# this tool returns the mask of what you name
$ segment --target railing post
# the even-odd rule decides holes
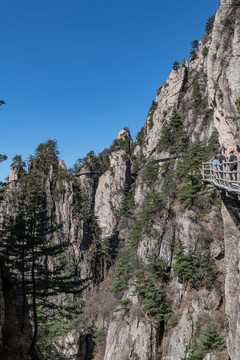
[[[229,167],[227,162],[224,162],[223,168],[224,166],[224,171],[223,176],[224,180],[223,184],[229,186],[229,178],[230,180],[229,175]]]
[[[227,175],[226,172],[226,166],[225,162],[221,162],[223,163],[220,163],[220,179],[219,183],[221,184],[225,184],[227,176],[225,175]]]
[[[208,168],[209,178],[212,179],[213,179],[213,172],[212,165],[209,161],[208,163]]]

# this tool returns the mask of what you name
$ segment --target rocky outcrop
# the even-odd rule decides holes
[[[117,137],[116,142],[124,141],[128,147],[123,149],[113,150],[110,155],[110,169],[100,176],[95,196],[94,209],[96,215],[99,220],[99,225],[101,229],[101,238],[104,239],[111,237],[117,230],[117,222],[119,217],[119,213],[124,196],[124,192],[125,186],[129,186],[130,178],[129,149],[131,140],[128,131],[122,130]]]

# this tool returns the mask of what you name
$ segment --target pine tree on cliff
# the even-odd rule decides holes
[[[32,159],[35,165],[28,173],[22,172],[20,177],[19,188],[14,197],[15,207],[15,213],[10,216],[5,216],[5,220],[1,234],[1,246],[0,253],[8,264],[14,279],[20,279],[23,298],[22,313],[22,321],[21,330],[24,331],[28,305],[30,307],[33,325],[33,332],[31,345],[28,353],[33,354],[35,345],[38,339],[39,325],[39,319],[38,308],[41,307],[45,313],[54,309],[56,305],[49,301],[49,297],[65,293],[78,293],[82,291],[83,285],[83,281],[75,281],[71,274],[65,274],[62,264],[57,261],[57,257],[63,253],[67,245],[61,233],[61,225],[54,225],[55,220],[48,215],[46,196],[44,189],[44,181],[49,166],[57,166],[56,160],[57,156],[55,150],[57,144],[51,141],[45,144],[41,144],[40,151],[35,152],[37,155]],[[44,159],[41,158],[41,154],[44,154]],[[28,298],[28,304],[25,302]]]

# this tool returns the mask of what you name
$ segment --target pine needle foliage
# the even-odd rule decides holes
[[[170,276],[169,270],[168,267],[167,262],[162,260],[158,258],[156,254],[154,252],[146,257],[149,263],[148,263],[146,267],[148,272],[152,275],[153,278],[157,278],[162,280],[162,281],[166,282],[169,280]]]
[[[168,161],[164,163],[161,168],[162,178],[163,176],[163,182],[161,190],[162,195],[164,199],[169,199],[169,198],[173,199],[175,197],[176,193],[176,186],[177,180],[175,174],[176,176],[176,172],[174,168],[174,162],[172,161]]]
[[[19,284],[23,301],[21,311],[21,331],[24,332],[26,328],[26,316],[30,310],[33,329],[32,342],[28,353],[32,354],[37,341],[39,340],[39,331],[41,324],[40,308],[44,310],[45,316],[53,314],[56,309],[56,305],[49,300],[50,297],[57,296],[64,293],[79,294],[83,289],[86,282],[78,280],[74,277],[76,273],[67,271],[66,267],[64,262],[59,262],[59,256],[65,253],[68,244],[63,235],[61,229],[61,224],[57,224],[53,214],[50,216],[47,202],[45,185],[46,173],[57,159],[56,143],[53,141],[46,146],[43,144],[37,148],[36,155],[34,159],[36,167],[31,167],[29,172],[20,172],[20,176],[18,186],[18,190],[12,193],[13,210],[11,215],[5,214],[4,223],[0,233],[1,239],[1,247],[0,251],[2,256],[9,268],[12,278]],[[44,164],[45,156],[49,160]]]
[[[153,116],[156,109],[157,109],[158,103],[153,100],[150,108],[149,111],[147,118],[148,120],[148,124],[150,128],[150,130],[153,126]]]
[[[186,353],[188,354],[187,359],[188,360],[202,360],[207,353],[211,350],[216,350],[224,346],[224,336],[220,335],[217,331],[215,326],[212,322],[205,327],[205,328],[201,337],[196,341],[189,347],[187,347]]]
[[[142,183],[143,183],[149,186],[152,184],[153,184],[157,177],[159,171],[159,167],[158,163],[154,160],[146,164],[142,177]]]
[[[202,51],[202,54],[204,57],[208,55],[209,50],[205,45]]]
[[[214,24],[215,19],[215,15],[213,15],[209,17],[206,22],[205,28],[206,34],[208,34],[212,31]]]
[[[140,145],[138,146],[143,146],[145,142],[146,131],[145,127],[142,127],[140,131],[138,132],[136,137],[135,146]]]
[[[199,286],[206,286],[208,289],[212,284],[216,276],[216,267],[206,250],[201,248],[193,249],[194,248],[184,246],[180,240],[179,242],[178,249],[174,253],[174,258],[175,262],[173,268],[174,275],[183,279],[183,281],[188,281],[192,287],[199,289]]]
[[[178,70],[178,69],[180,66],[179,62],[175,61],[174,61],[172,69],[174,70]]]
[[[219,145],[218,140],[218,132],[214,131],[207,144],[198,140],[194,143],[189,146],[185,156],[183,158],[178,164],[176,173],[178,178],[184,182],[180,187],[178,191],[180,198],[182,202],[189,206],[193,206],[194,202],[198,195],[198,194],[202,187],[202,177],[201,175],[202,163],[208,160],[212,153],[216,150]]]
[[[120,216],[125,216],[130,217],[133,215],[132,211],[134,207],[135,203],[134,198],[134,193],[130,192],[129,191],[129,186],[127,185],[125,185],[123,190],[124,196],[121,206],[120,211]]]
[[[135,268],[134,263],[131,258],[131,254],[127,248],[122,248],[120,251],[117,262],[115,264],[115,280],[111,291],[117,294],[128,288],[128,282],[133,275],[134,273]]]
[[[172,113],[172,115],[169,121],[164,120],[160,138],[157,146],[159,152],[163,150],[163,149],[167,149],[170,153],[182,152],[186,147],[187,143],[187,134],[185,130],[183,129],[183,125],[181,117],[177,112],[175,108]]]
[[[104,340],[104,331],[103,327],[101,327],[95,331],[93,335],[93,341],[96,345],[100,345]]]
[[[144,230],[147,229],[150,224],[153,214],[161,207],[163,200],[163,196],[159,193],[153,190],[146,196],[144,205],[138,216],[136,223],[132,230],[130,234],[130,246],[135,249],[138,245],[142,237],[143,233]]]
[[[142,311],[147,314],[151,322],[156,323],[167,320],[170,316],[172,314],[170,306],[169,306],[167,298],[163,289],[159,289],[150,278],[140,277],[135,283],[135,287],[134,294],[137,294],[139,299],[142,306]]]
[[[30,161],[34,163],[34,167],[43,173],[48,174],[51,165],[54,169],[58,167],[58,158],[59,152],[56,140],[48,140],[47,142],[39,144],[35,152],[35,156],[34,157],[30,157]]]
[[[7,158],[7,156],[2,154],[0,154],[0,162],[2,162],[6,160]]]

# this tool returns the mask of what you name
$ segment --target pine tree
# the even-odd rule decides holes
[[[177,70],[178,69],[180,65],[179,62],[175,61],[173,64],[173,68],[172,66],[173,70]]]
[[[214,23],[215,19],[215,15],[213,15],[208,18],[205,26],[205,30],[207,34],[209,34],[213,28]]]
[[[207,161],[209,156],[208,152],[208,148],[200,141],[196,141],[196,142],[192,144],[189,148],[187,156],[183,160],[178,166],[177,176],[184,178],[184,185],[180,187],[179,194],[180,192],[182,202],[188,205],[193,205],[193,201],[196,196],[196,193],[200,190],[202,186],[201,175],[201,170],[202,162]]]
[[[23,172],[20,173],[19,187],[12,200],[14,210],[11,215],[5,215],[5,220],[0,234],[1,240],[1,245],[0,252],[8,266],[14,279],[20,283],[23,301],[22,310],[22,320],[21,331],[24,331],[25,325],[25,319],[29,307],[33,326],[33,332],[31,345],[28,354],[33,354],[35,345],[38,339],[39,327],[39,313],[38,309],[41,308],[41,314],[49,314],[57,307],[54,303],[50,301],[50,297],[65,293],[77,294],[81,292],[85,282],[75,280],[72,274],[66,273],[63,262],[58,262],[57,257],[63,254],[66,248],[67,244],[61,232],[61,225],[56,223],[54,218],[48,214],[46,196],[44,188],[44,180],[47,169],[47,165],[42,162],[41,156],[37,154],[33,161],[37,160],[38,164],[43,164],[43,166],[30,169],[29,173]],[[46,153],[46,148],[42,147],[45,157]],[[57,158],[52,157],[54,162]],[[48,166],[52,165],[51,161]]]

